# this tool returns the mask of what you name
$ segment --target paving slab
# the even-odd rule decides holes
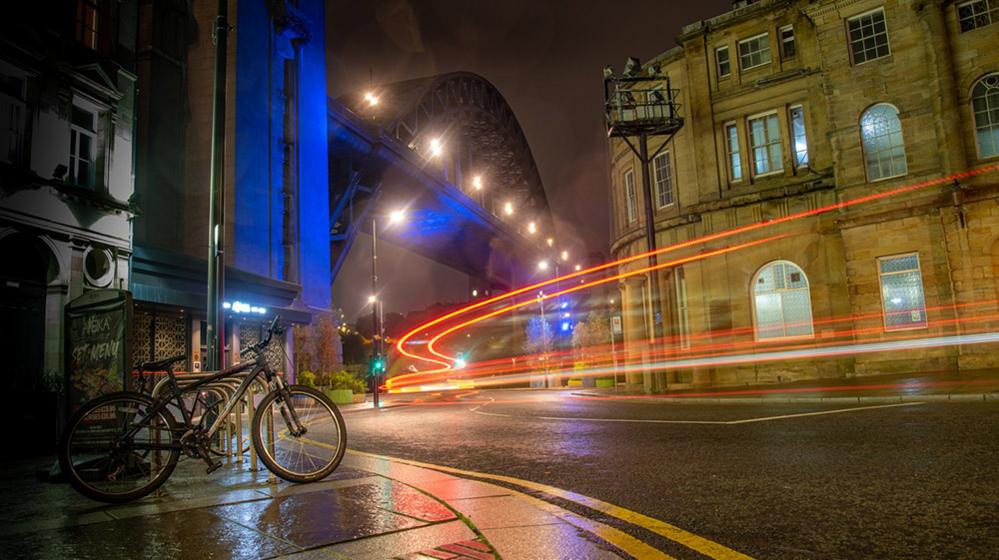
[[[392,556],[402,556],[433,548],[441,545],[475,538],[477,536],[463,522],[455,520],[448,522],[430,525],[407,531],[387,534],[340,544],[324,549],[341,556],[357,560],[369,560],[382,559]]]
[[[588,540],[582,531],[566,523],[550,525],[541,525],[529,527],[516,527],[483,529],[482,533],[504,559],[557,560],[571,559],[576,560],[620,560],[620,556]]]
[[[520,499],[509,495],[495,496],[451,500],[449,504],[471,520],[477,528],[482,529],[521,527],[540,525],[560,524],[564,522],[554,515],[531,505]]]

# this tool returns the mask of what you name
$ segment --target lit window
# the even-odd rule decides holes
[[[783,160],[779,127],[776,113],[757,118],[753,118],[748,120],[750,141],[753,161],[753,174],[756,176],[779,172],[783,170]]]
[[[626,214],[628,225],[633,224],[637,219],[637,194],[635,186],[633,170],[629,170],[624,174],[626,203]]]
[[[807,167],[808,163],[808,150],[803,109],[800,105],[790,108],[789,115],[793,145],[795,168]]]
[[[677,301],[680,341],[680,348],[685,349],[690,348],[690,330],[688,306],[687,290],[684,269],[681,267],[676,267],[676,279]]]
[[[885,17],[883,8],[847,20],[851,55],[853,64],[859,64],[886,56],[890,54]]]
[[[727,77],[731,75],[731,66],[728,47],[721,47],[716,50],[716,55],[717,67],[719,78]]]
[[[758,67],[770,63],[771,59],[768,33],[766,33],[738,42],[740,62],[740,69],[743,71]]]
[[[966,32],[989,25],[999,20],[999,1],[993,0],[975,0],[958,4],[958,17],[961,33]],[[993,2],[997,6],[990,6]]]
[[[901,126],[897,110],[891,105],[882,103],[872,106],[861,115],[860,124],[863,149],[868,181],[874,181],[906,175],[907,169]]]
[[[730,178],[732,182],[737,182],[742,180],[742,168],[737,127],[735,123],[725,125],[726,147]]]
[[[787,26],[779,28],[779,35],[781,47],[781,54],[783,59],[789,59],[796,56],[796,48],[794,32],[792,26]]]
[[[760,340],[800,336],[809,336],[813,335],[812,315],[808,280],[802,270],[790,261],[775,261],[766,265],[754,276],[753,283],[755,327],[756,338]]]
[[[974,115],[978,154],[979,158],[985,158],[999,155],[999,72],[984,77],[978,81],[972,89],[972,108]]]
[[[75,28],[75,37],[77,41],[92,49],[96,50],[98,46],[98,42],[99,8],[97,4],[97,0],[77,0]]]
[[[74,99],[71,111],[70,136],[70,157],[69,180],[81,186],[94,187],[95,183],[95,161],[96,127],[97,114],[83,102]]]
[[[927,327],[924,297],[918,254],[908,254],[878,259],[885,328],[886,331]]]
[[[659,208],[663,208],[674,203],[674,198],[669,151],[658,154],[653,161],[653,167],[657,202]]]

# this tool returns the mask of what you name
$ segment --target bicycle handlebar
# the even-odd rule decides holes
[[[250,352],[258,351],[263,348],[269,345],[274,333],[279,331],[279,324],[280,315],[275,315],[267,330],[267,335],[265,339],[240,350],[240,357]]]

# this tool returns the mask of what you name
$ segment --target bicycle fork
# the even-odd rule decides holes
[[[306,434],[308,430],[298,417],[293,405],[290,400],[291,395],[287,385],[280,376],[275,376],[274,381],[279,394],[277,401],[279,409],[290,434],[295,437],[300,437]]]

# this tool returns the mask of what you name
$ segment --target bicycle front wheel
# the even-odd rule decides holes
[[[263,398],[254,416],[252,431],[253,443],[258,455],[267,468],[276,475],[290,482],[303,483],[316,481],[326,477],[338,466],[346,450],[346,429],[341,415],[335,404],[323,393],[311,387],[300,385],[292,385],[287,388],[290,398],[283,399],[280,391],[274,390]],[[297,428],[289,424],[296,417],[306,431],[297,435]]]
[[[151,415],[152,399],[138,393],[120,392],[100,397],[85,404],[69,421],[59,451],[61,467],[73,488],[92,499],[112,503],[128,502],[145,496],[160,486],[171,474],[179,459],[176,421],[164,407]]]

